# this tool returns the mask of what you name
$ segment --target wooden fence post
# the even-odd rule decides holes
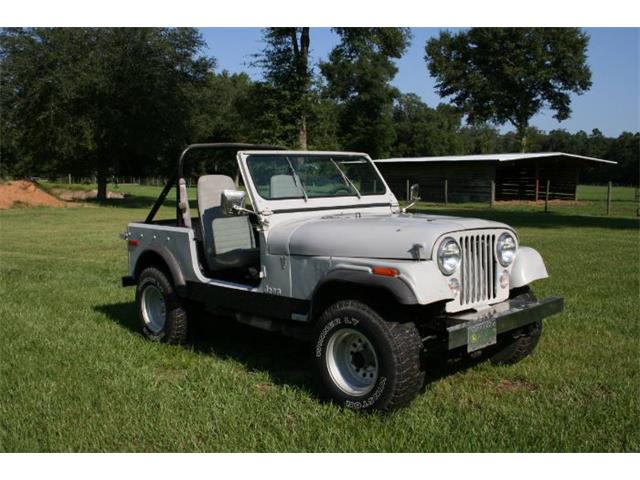
[[[607,202],[606,215],[610,215],[611,208],[612,194],[612,182],[610,181],[608,182],[607,197]]]
[[[491,182],[490,201],[490,207],[493,208],[494,208],[495,204],[495,180],[492,179]]]
[[[550,179],[547,179],[545,197],[545,213],[548,213],[548,206],[550,190]]]
[[[444,205],[447,206],[448,204],[448,179],[445,179],[444,182]]]

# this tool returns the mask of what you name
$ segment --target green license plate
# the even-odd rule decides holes
[[[467,352],[473,352],[494,344],[496,343],[497,330],[496,325],[496,319],[488,319],[467,327]]]

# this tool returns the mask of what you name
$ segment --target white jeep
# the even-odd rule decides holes
[[[185,342],[193,304],[212,312],[235,317],[241,323],[311,340],[313,363],[321,395],[352,409],[392,409],[408,404],[422,388],[431,356],[465,355],[489,357],[494,363],[515,363],[533,352],[540,336],[543,318],[562,311],[564,301],[557,296],[537,301],[528,288],[529,283],[548,276],[540,254],[531,248],[520,245],[515,231],[507,225],[480,219],[406,213],[369,157],[363,153],[290,151],[275,147],[238,144],[198,144],[189,146],[181,155],[177,169],[144,222],[130,223],[123,236],[128,242],[129,272],[122,285],[137,285],[136,298],[142,330],[149,339],[169,343]],[[239,176],[201,175],[197,182],[197,216],[193,216],[188,200],[184,169],[185,160],[210,149],[235,152]],[[176,219],[154,221],[155,214],[174,185],[177,191]],[[247,193],[237,186],[241,177]],[[248,193],[250,207],[244,204]]]

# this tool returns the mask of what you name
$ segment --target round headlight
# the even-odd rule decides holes
[[[458,244],[454,239],[449,237],[443,240],[438,249],[437,255],[438,265],[443,274],[450,275],[455,272],[459,265],[461,260],[460,248]]]
[[[503,267],[509,266],[513,261],[515,257],[516,253],[516,242],[514,238],[511,234],[507,233],[503,233],[499,238],[497,244],[497,252],[498,260]]]

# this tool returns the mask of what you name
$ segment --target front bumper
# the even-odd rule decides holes
[[[478,350],[478,345],[470,345],[475,331],[484,329],[484,325],[489,325],[494,335],[493,342],[489,341],[485,346],[495,343],[495,336],[510,331],[526,326],[544,318],[562,312],[564,305],[564,300],[560,297],[551,297],[541,300],[534,300],[524,297],[517,297],[491,306],[484,310],[451,315],[446,316],[447,347],[449,351],[466,345],[468,351]],[[495,330],[493,325],[495,321]]]

